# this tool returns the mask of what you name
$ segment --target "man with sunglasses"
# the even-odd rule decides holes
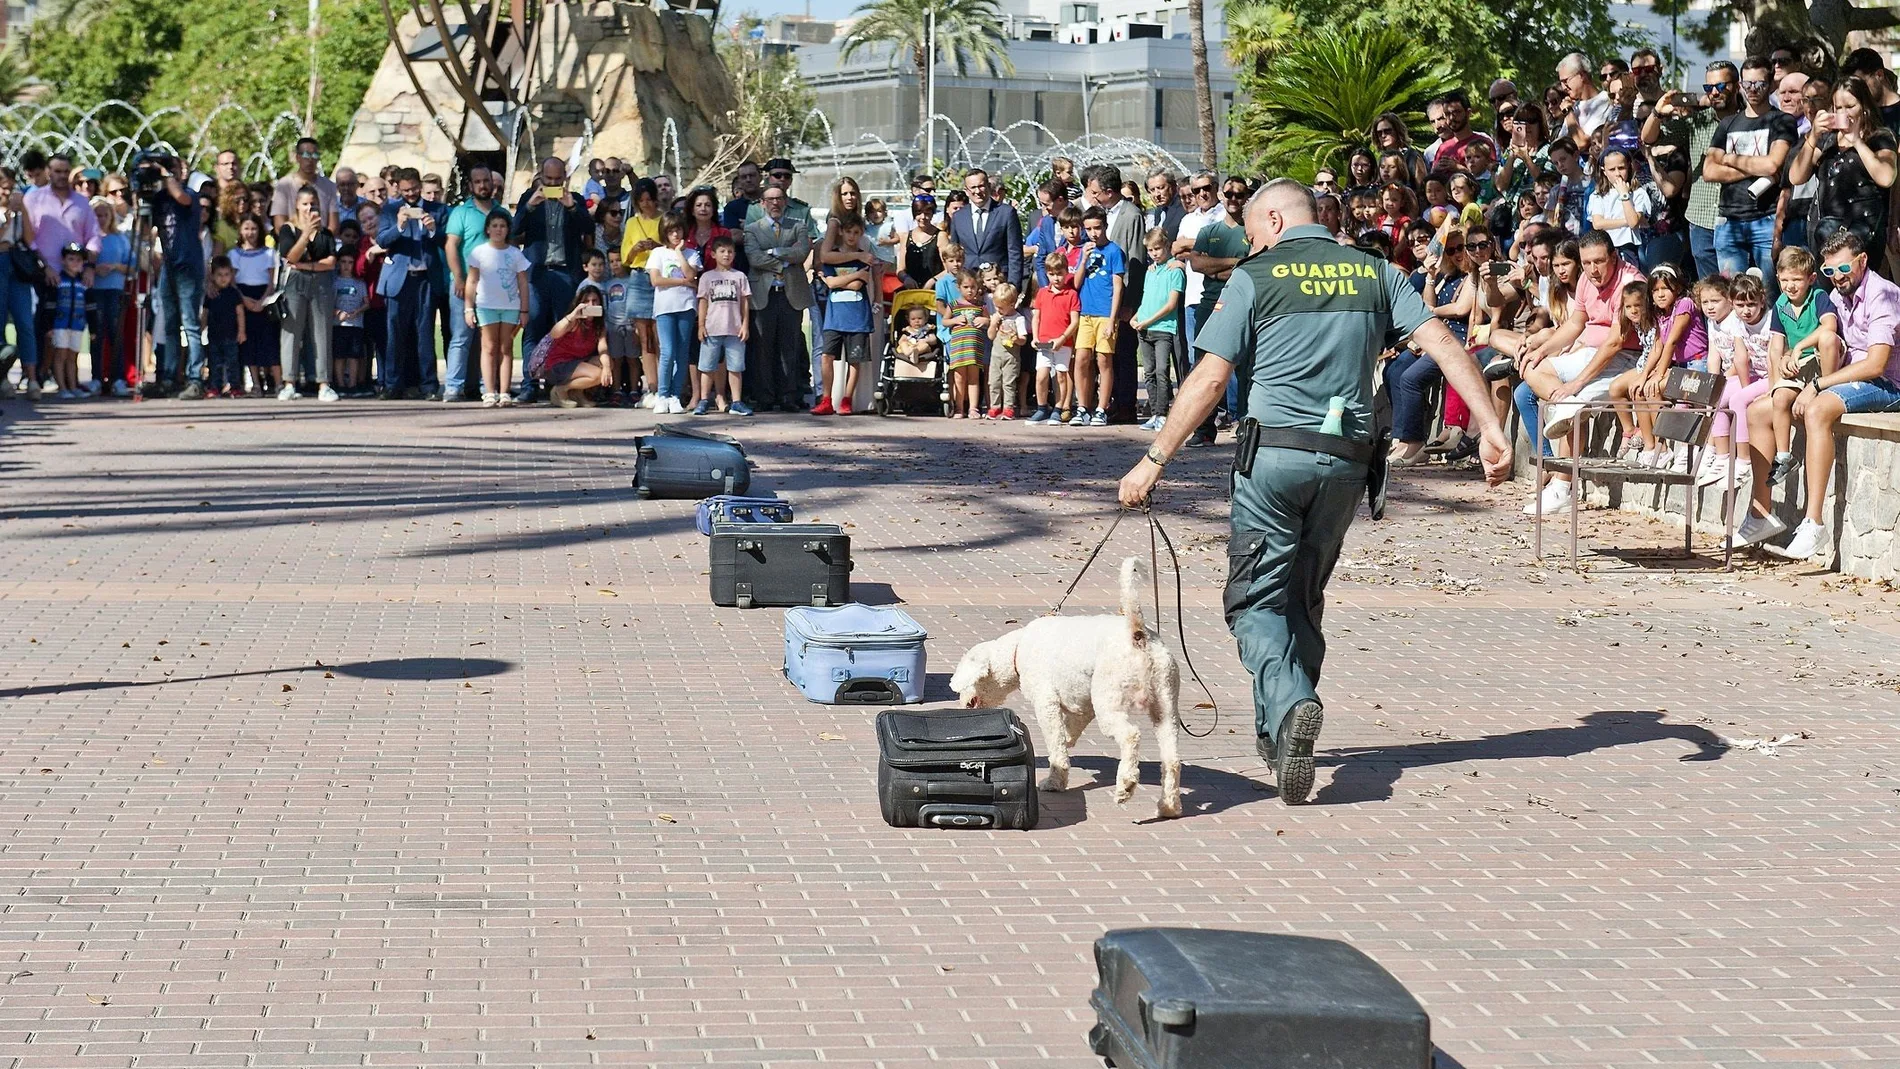
[[[1619,102],[1603,92],[1590,72],[1586,58],[1580,53],[1572,53],[1561,59],[1556,68],[1559,83],[1571,105],[1569,113],[1564,120],[1566,132],[1584,155],[1593,157],[1590,147],[1603,127],[1618,116]]]
[[[1184,328],[1181,334],[1183,342],[1191,339],[1195,326],[1195,307],[1202,297],[1204,278],[1187,257],[1194,250],[1197,237],[1209,223],[1221,219],[1225,214],[1219,194],[1219,180],[1210,172],[1199,172],[1189,178],[1187,188],[1187,207],[1178,226],[1172,246],[1172,253],[1183,261],[1184,269]]]
[[[474,164],[467,170],[468,196],[447,213],[443,253],[451,280],[448,296],[450,315],[450,336],[446,354],[446,372],[443,382],[442,400],[448,404],[476,399],[467,393],[472,354],[477,343],[477,330],[467,322],[465,310],[466,260],[468,254],[485,244],[488,215],[501,206],[497,198],[500,183],[494,171],[481,164]]]
[[[1805,516],[1787,547],[1769,551],[1804,561],[1831,545],[1824,519],[1829,481],[1835,470],[1835,429],[1843,414],[1900,412],[1900,346],[1894,343],[1900,328],[1900,288],[1869,268],[1867,251],[1858,235],[1844,228],[1835,232],[1821,248],[1821,274],[1833,287],[1832,299],[1838,319],[1844,363],[1830,374],[1815,366],[1803,378],[1791,412],[1805,426]],[[1752,472],[1752,509],[1737,531],[1737,544],[1758,544],[1785,532],[1787,526],[1771,514],[1770,483],[1788,469],[1765,454],[1774,437],[1772,426],[1774,405],[1773,394],[1757,399],[1748,409]]]
[[[801,222],[809,232],[819,230],[813,225],[811,208],[808,203],[793,195],[791,191],[796,169],[788,158],[774,158],[767,161],[764,171],[767,186],[783,190],[786,195],[786,203],[782,215],[787,222]],[[746,226],[759,221],[765,214],[763,203],[757,203],[747,207]]]
[[[1234,174],[1221,185],[1219,215],[1203,223],[1185,260],[1190,268],[1201,277],[1198,299],[1190,307],[1189,328],[1195,336],[1219,304],[1221,295],[1236,266],[1248,254],[1250,247],[1244,224],[1245,207],[1252,190],[1244,178]],[[1216,413],[1211,409],[1186,442],[1187,446],[1197,447],[1213,445],[1216,431]],[[1229,417],[1238,410],[1238,379],[1231,377],[1226,389],[1224,404]],[[1189,339],[1191,367],[1199,350],[1192,335]]]
[[[1770,62],[1759,56],[1744,60],[1741,71],[1742,108],[1724,117],[1718,124],[1702,163],[1702,178],[1721,184],[1715,240],[1718,270],[1729,275],[1738,274],[1752,266],[1759,269],[1772,297],[1775,293],[1776,210],[1789,154],[1800,138],[1794,118],[1767,106],[1772,84]]]
[[[1704,96],[1699,99],[1686,92],[1666,93],[1645,121],[1640,134],[1641,144],[1669,150],[1687,161],[1691,180],[1685,215],[1689,228],[1689,244],[1698,277],[1713,277],[1719,270],[1715,239],[1721,186],[1704,178],[1703,161],[1721,122],[1739,111],[1740,101],[1737,92],[1739,73],[1731,62],[1719,60],[1707,64],[1703,83]]]
[[[320,173],[321,152],[318,144],[313,138],[305,137],[297,141],[293,149],[293,169],[274,184],[270,213],[274,229],[289,224],[294,213],[297,194],[307,185],[317,189],[324,228],[334,232],[338,224],[338,191],[334,181]]]

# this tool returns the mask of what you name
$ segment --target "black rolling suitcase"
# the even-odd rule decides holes
[[[662,426],[652,434],[635,437],[636,465],[633,486],[640,498],[700,499],[716,495],[744,495],[750,486],[750,465],[742,446],[728,436]]]
[[[1033,744],[1022,722],[1008,709],[987,709],[938,713],[889,710],[878,714],[875,727],[879,746],[878,789],[882,818],[893,827],[916,827],[1034,829],[1039,816]]]
[[[836,524],[716,524],[709,540],[710,590],[714,605],[745,607],[839,606],[850,601],[850,537]]]
[[[1099,980],[1090,1000],[1099,1020],[1090,1033],[1091,1049],[1118,1069],[1399,1069],[1430,1069],[1432,1061],[1428,1014],[1395,977],[1358,950],[1337,940],[1209,929],[1142,928],[1111,931],[1094,944]]]

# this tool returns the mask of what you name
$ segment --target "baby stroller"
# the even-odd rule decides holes
[[[913,308],[934,309],[935,293],[927,289],[909,289],[896,292],[891,298],[889,328],[887,332],[874,397],[874,408],[878,415],[934,413],[946,416],[950,415],[950,401],[941,349],[936,358],[919,365],[898,356],[897,342],[903,331],[907,312]]]

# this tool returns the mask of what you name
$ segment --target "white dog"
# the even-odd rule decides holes
[[[952,677],[951,685],[966,708],[999,706],[1012,692],[1020,689],[1040,727],[1050,768],[1040,787],[1050,792],[1067,789],[1071,748],[1091,721],[1098,719],[1105,734],[1120,747],[1115,801],[1126,804],[1137,787],[1141,716],[1155,725],[1163,770],[1162,797],[1157,808],[1159,817],[1180,816],[1180,765],[1177,749],[1179,674],[1171,653],[1143,626],[1138,595],[1146,570],[1139,558],[1126,558],[1120,570],[1120,616],[1046,617],[967,651]]]

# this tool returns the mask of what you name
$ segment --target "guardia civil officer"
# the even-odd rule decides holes
[[[1375,519],[1382,515],[1389,420],[1375,411],[1374,364],[1383,350],[1404,343],[1436,360],[1450,385],[1466,397],[1483,397],[1486,387],[1477,364],[1425,305],[1404,274],[1384,261],[1338,243],[1318,221],[1315,199],[1307,188],[1286,178],[1266,183],[1247,206],[1244,223],[1252,252],[1238,264],[1193,345],[1204,355],[1176,396],[1169,420],[1145,456],[1120,482],[1120,501],[1139,508],[1188,434],[1214,410],[1231,371],[1237,370],[1242,394],[1233,475],[1226,619],[1253,680],[1258,753],[1273,766],[1280,796],[1288,805],[1303,802],[1313,788],[1315,743],[1324,718],[1316,690],[1324,654],[1323,593],[1361,496],[1368,498]],[[1489,405],[1474,405],[1487,479],[1495,486],[1511,472],[1510,444]]]

